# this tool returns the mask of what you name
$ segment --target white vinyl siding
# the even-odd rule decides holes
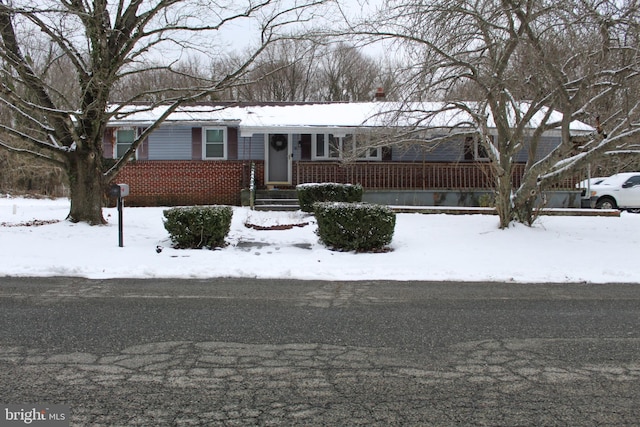
[[[264,134],[256,134],[250,137],[239,137],[238,146],[238,160],[259,160],[265,158],[265,138]]]
[[[160,127],[153,132],[149,137],[149,160],[192,160],[191,140],[192,136],[192,127]]]
[[[464,160],[464,150],[465,146],[464,141],[461,137],[436,144],[430,144],[427,140],[422,145],[418,143],[407,147],[392,147],[392,161],[397,161],[412,162],[416,161],[431,162],[456,162]]]

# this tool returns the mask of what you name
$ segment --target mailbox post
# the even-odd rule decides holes
[[[123,198],[129,195],[129,188],[128,184],[113,184],[110,188],[110,196],[117,198],[118,220],[119,242],[119,247],[123,247]]]

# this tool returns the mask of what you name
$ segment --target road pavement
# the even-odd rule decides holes
[[[638,425],[640,417],[640,285],[381,282],[336,282],[230,279],[200,280],[90,280],[78,278],[0,278],[0,402],[7,404],[45,403],[69,405],[70,425],[113,426],[227,425],[382,426],[398,425],[443,426],[542,426]]]

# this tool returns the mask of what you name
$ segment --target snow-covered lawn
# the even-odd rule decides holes
[[[124,208],[124,247],[118,247],[117,209],[113,208],[103,210],[109,225],[93,227],[64,221],[70,205],[67,199],[46,200],[0,197],[0,275],[27,276],[79,276],[91,278],[154,278],[175,277],[196,278],[241,277],[337,280],[435,280],[541,282],[589,282],[594,283],[623,282],[640,283],[640,214],[622,213],[620,217],[577,217],[544,216],[531,228],[520,225],[499,231],[497,217],[488,215],[399,214],[390,252],[370,254],[345,253],[330,251],[317,241],[315,219],[301,212],[257,212],[244,208],[235,208],[227,247],[215,250],[174,250],[163,224],[162,208]],[[284,230],[261,230],[275,224],[309,224]],[[247,223],[263,227],[248,228]]]

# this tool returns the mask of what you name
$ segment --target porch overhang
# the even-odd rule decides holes
[[[318,126],[269,126],[247,127],[240,126],[240,137],[250,137],[256,134],[318,134],[329,133],[342,138],[348,134],[352,134],[357,130],[366,128],[358,127],[340,127]]]
[[[240,125],[240,120],[216,120],[212,121],[202,120],[164,120],[158,127],[178,126],[199,127],[216,126],[235,127]],[[110,121],[106,126],[115,128],[122,127],[148,127],[154,124],[154,122],[147,120],[135,120],[122,119]]]

